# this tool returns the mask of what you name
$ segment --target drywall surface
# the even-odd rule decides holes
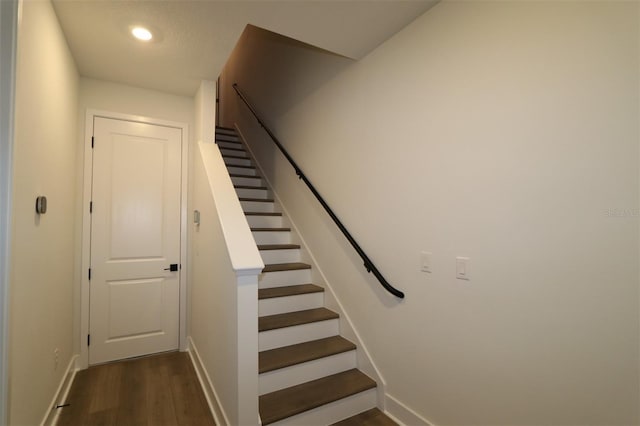
[[[224,412],[225,421],[231,424],[256,424],[258,417],[258,383],[257,276],[264,267],[246,221],[217,146],[211,143],[200,143],[196,155],[194,175],[194,208],[200,212],[200,225],[193,224],[191,288],[190,335],[196,346]]]
[[[8,344],[9,300],[8,296],[9,282],[10,250],[9,237],[11,229],[11,207],[13,151],[14,108],[18,10],[18,0],[13,0],[0,3],[0,169],[0,424],[8,424],[8,380],[9,368],[8,363],[9,357]]]
[[[357,63],[346,65],[342,59],[269,36],[244,35],[222,74],[222,125],[255,126],[229,86],[237,81],[291,154],[388,280],[406,293],[406,300],[395,299],[363,270],[361,262],[266,139],[254,130],[246,132],[254,153],[360,333],[388,385],[386,393],[424,419],[440,425],[631,424],[639,423],[638,194],[639,150],[638,3],[613,2],[444,2],[439,4]],[[457,256],[470,257],[469,280],[455,279]],[[431,273],[420,272],[420,251],[432,252]]]
[[[232,319],[237,317],[236,280],[224,243],[224,239],[211,193],[208,186],[208,181],[200,153],[197,152],[194,167],[194,207],[199,210],[202,218],[201,225],[195,228],[192,241],[192,267],[190,285],[191,300],[190,313],[190,335],[197,347],[203,363],[220,398],[220,403],[225,413],[225,418],[231,425],[236,418],[235,408],[237,404],[237,330]]]
[[[214,142],[215,138],[216,93],[216,81],[211,81],[203,80],[194,98],[195,112],[195,140],[205,142]]]
[[[10,298],[10,332],[9,425],[36,425],[42,421],[73,354],[73,335],[74,224],[77,218],[75,204],[77,107],[79,77],[51,4],[47,1],[24,1],[22,5],[18,34],[18,52],[13,180]],[[35,211],[35,198],[40,195],[48,197],[47,213],[38,217]],[[55,348],[59,350],[57,365],[54,354]]]
[[[81,113],[84,114],[86,108],[96,109],[127,114],[137,115],[187,123],[193,128],[194,116],[194,97],[182,96],[110,82],[82,77],[80,81],[80,103]]]

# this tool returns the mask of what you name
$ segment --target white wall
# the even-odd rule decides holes
[[[258,423],[258,275],[264,267],[218,148],[212,143],[201,143],[195,155],[193,205],[201,214],[201,225],[192,225],[192,254],[190,322],[190,336],[207,373],[221,412],[219,422],[231,425],[249,425]]]
[[[200,211],[202,219],[200,227],[193,225],[192,256],[190,323],[190,335],[193,340],[214,387],[218,390],[224,418],[230,424],[238,420],[235,408],[237,404],[237,330],[233,319],[237,317],[237,299],[235,277],[224,242],[224,238],[212,195],[210,191],[202,157],[197,151],[194,167],[194,208]]]
[[[242,39],[223,73],[223,125],[250,123],[229,86],[236,80],[245,89],[292,155],[390,282],[406,292],[406,300],[399,301],[380,288],[376,280],[363,270],[359,259],[302,187],[266,139],[250,141],[258,159],[363,338],[387,382],[388,394],[435,424],[523,425],[528,424],[635,424],[639,423],[638,208],[638,99],[638,3],[613,2],[444,2],[439,4],[359,62],[350,65],[333,56],[268,36]],[[471,281],[455,280],[455,256],[471,257]],[[433,252],[433,274],[420,273],[419,252]],[[391,399],[388,407],[400,412]]]
[[[22,5],[21,19],[19,24],[13,183],[10,285],[10,332],[9,425],[38,425],[43,418],[73,354],[73,330],[74,223],[77,217],[75,209],[76,149],[78,74],[50,2],[46,1],[24,1]],[[40,194],[48,197],[48,212],[39,218],[34,211],[35,199]],[[54,364],[54,351],[57,347],[60,351],[58,364]]]
[[[6,424],[8,420],[8,335],[9,305],[8,301],[9,275],[9,237],[11,226],[10,215],[13,149],[14,101],[15,77],[16,58],[15,54],[17,37],[18,1],[5,1],[0,3],[0,272],[0,424]]]
[[[100,109],[120,113],[145,116],[173,121],[188,123],[193,129],[194,117],[194,110],[193,97],[175,95],[153,90],[139,88],[111,82],[82,77],[80,81],[80,108],[83,120],[86,108]]]
[[[215,136],[215,126],[216,104],[215,100],[216,82],[203,80],[194,98],[195,112],[195,140],[201,142],[214,142]]]
[[[194,113],[194,97],[181,96],[99,80],[80,77],[79,102],[77,113],[78,121],[77,156],[76,165],[78,177],[76,183],[76,191],[82,195],[84,178],[83,174],[85,142],[85,121],[87,109],[92,109],[153,118],[189,124],[189,145],[193,144]],[[86,340],[81,338],[80,327],[80,291],[81,281],[86,271],[81,270],[82,238],[82,220],[77,220],[76,225],[76,258],[74,302],[74,325],[75,351],[80,353],[80,344],[86,344]],[[82,197],[77,197],[76,208],[81,219],[83,211]],[[189,166],[190,168],[193,147],[189,147]]]

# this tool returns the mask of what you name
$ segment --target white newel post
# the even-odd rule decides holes
[[[240,425],[259,425],[258,398],[258,276],[261,272],[261,268],[236,271],[238,288],[237,289],[238,315],[237,321],[238,351],[238,420]]]

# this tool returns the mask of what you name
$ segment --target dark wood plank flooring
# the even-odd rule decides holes
[[[71,406],[62,408],[57,426],[85,426],[101,425],[134,426],[138,425],[153,426],[211,426],[215,424],[188,354],[183,352],[174,352],[95,366],[77,373],[66,402]]]

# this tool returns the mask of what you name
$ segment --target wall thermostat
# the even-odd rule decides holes
[[[37,214],[42,214],[46,213],[47,209],[47,200],[46,196],[38,196],[36,199],[36,206],[35,206]]]

